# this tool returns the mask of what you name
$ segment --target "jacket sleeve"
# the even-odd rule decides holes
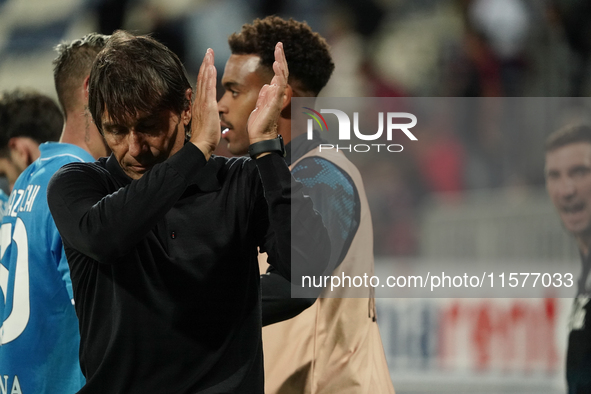
[[[265,326],[293,318],[315,303],[316,298],[291,298],[291,283],[284,278],[271,266],[270,266],[267,272],[261,276],[262,308],[262,325]]]
[[[138,179],[114,192],[109,192],[108,179],[103,168],[91,163],[72,163],[61,168],[52,178],[48,186],[48,204],[57,227],[65,243],[82,253],[99,262],[108,263],[128,252],[130,248],[146,236],[156,222],[165,215],[184,192],[193,174],[205,166],[206,160],[201,151],[192,144],[188,143],[178,152],[164,162],[156,165]]]
[[[260,175],[267,209],[267,214],[261,213],[259,218],[258,229],[265,229],[265,233],[259,245],[261,252],[267,252],[269,264],[275,267],[281,276],[294,283],[300,283],[303,276],[312,276],[321,275],[327,266],[330,256],[330,240],[326,229],[319,214],[313,209],[312,201],[304,195],[302,185],[293,178],[283,158],[277,154],[273,153],[256,160],[256,164]]]
[[[294,177],[304,185],[305,193],[313,201],[314,209],[319,212],[326,227],[330,238],[331,251],[329,263],[323,275],[330,275],[342,262],[359,227],[360,215],[360,205],[358,191],[349,175],[334,164],[322,158],[310,157],[302,160],[293,168],[292,173]],[[318,287],[298,288],[296,293],[300,296],[304,295],[307,297],[291,298],[292,289],[299,284],[291,284],[279,276],[276,270],[269,266],[267,273],[261,276],[263,326],[292,318],[313,304],[325,287]]]

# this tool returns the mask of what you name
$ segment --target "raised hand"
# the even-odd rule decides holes
[[[273,65],[274,77],[269,85],[264,85],[259,94],[255,109],[252,112],[248,120],[248,133],[251,144],[264,140],[273,139],[277,137],[277,123],[285,96],[289,72],[283,48],[283,44],[280,41],[275,48],[275,61]]]
[[[219,116],[216,97],[216,76],[217,72],[214,65],[214,52],[210,47],[207,51],[199,70],[196,87],[194,100],[192,105],[191,142],[195,144],[203,153],[208,160],[219,143],[221,136]]]

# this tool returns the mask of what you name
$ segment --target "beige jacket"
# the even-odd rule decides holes
[[[323,298],[326,289],[313,305],[294,318],[262,328],[265,366],[265,393],[270,394],[390,394],[394,392],[376,319],[375,300],[371,289],[358,289],[365,292],[361,298]],[[373,255],[373,234],[370,213],[361,177],[356,167],[341,153],[331,150],[319,152],[318,148],[309,152],[300,159],[316,156],[329,160],[348,174],[354,182],[358,191],[361,205],[360,225],[346,256],[333,275],[373,275],[374,264]],[[260,272],[266,272],[266,267],[262,264]]]

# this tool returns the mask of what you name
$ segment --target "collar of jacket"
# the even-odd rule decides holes
[[[188,186],[195,187],[202,192],[211,192],[220,190],[221,186],[219,181],[218,176],[222,163],[217,156],[212,155],[205,166],[200,170],[195,172]],[[106,162],[106,168],[111,174],[124,184],[128,184],[132,182],[133,179],[128,176],[123,170],[119,164],[114,154],[111,154]],[[158,165],[163,165],[163,163],[159,163]]]

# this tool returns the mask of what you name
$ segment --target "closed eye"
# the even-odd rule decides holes
[[[168,127],[169,116],[168,113],[158,113],[158,114],[146,117],[139,120],[135,126],[135,131],[146,134],[158,134],[167,129]]]
[[[115,136],[119,136],[124,135],[127,133],[127,129],[123,127],[115,126],[105,126],[107,127],[103,127],[105,133],[107,133]]]

